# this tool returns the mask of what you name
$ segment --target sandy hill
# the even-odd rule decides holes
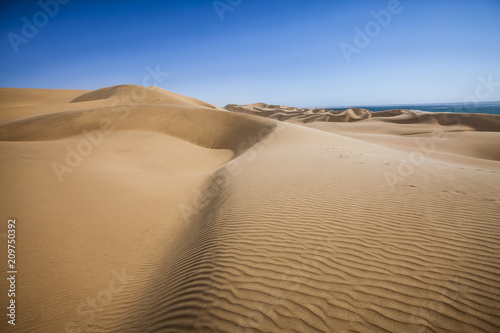
[[[14,329],[1,320],[1,332],[402,332],[497,332],[500,328],[500,164],[498,154],[498,117],[412,114],[402,110],[376,114],[357,109],[331,113],[262,104],[223,110],[202,102],[153,87],[120,86],[91,91],[0,90],[1,220],[16,218],[18,272],[17,323]],[[1,223],[2,248],[6,241],[6,223]],[[3,279],[1,290],[8,290],[7,280]],[[2,304],[7,304],[6,293],[1,295]],[[277,119],[293,114],[286,122]],[[330,121],[334,116],[345,121]]]
[[[110,99],[123,102],[145,104],[155,103],[156,104],[170,104],[202,106],[212,108],[216,108],[215,106],[193,98],[181,95],[153,86],[148,88],[136,85],[120,85],[101,89],[100,89],[83,94],[73,99],[71,103]]]
[[[500,119],[499,115],[483,114],[434,113],[398,109],[375,112],[359,108],[350,108],[345,110],[311,109],[303,109],[291,107],[270,105],[263,103],[257,103],[246,105],[229,104],[224,108],[232,112],[250,114],[285,121],[329,132],[336,133],[408,152],[420,152],[423,140],[430,140],[427,146],[432,148],[432,158],[472,166],[481,166],[495,169],[498,168],[496,161],[500,161],[500,151],[496,145],[500,140]]]

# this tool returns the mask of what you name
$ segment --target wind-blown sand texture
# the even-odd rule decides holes
[[[401,110],[374,113],[356,108],[340,113],[255,104],[222,108],[154,87],[118,86],[92,91],[0,88],[1,230],[4,248],[7,218],[16,218],[18,257],[17,325],[13,328],[2,319],[0,331],[19,332],[500,332],[500,116],[433,114]],[[6,304],[7,281],[2,279],[1,304]]]

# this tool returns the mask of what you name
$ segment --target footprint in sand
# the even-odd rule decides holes
[[[463,194],[467,194],[465,193],[460,191],[454,190],[449,190],[447,191],[442,191],[445,193],[456,195]]]

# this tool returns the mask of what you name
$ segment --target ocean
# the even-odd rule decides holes
[[[432,112],[446,112],[469,113],[473,113],[500,114],[500,101],[496,102],[482,102],[475,104],[471,103],[467,104],[461,103],[445,103],[423,104],[408,104],[388,105],[366,106],[351,106],[354,107],[364,108],[375,112],[394,109],[405,109]],[[347,107],[327,107],[327,109],[336,110],[345,110]]]

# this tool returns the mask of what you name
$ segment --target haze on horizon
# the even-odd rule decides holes
[[[4,1],[0,6],[1,51],[0,56],[0,87],[95,89],[122,84],[153,85],[221,106],[231,103],[242,104],[261,102],[299,106],[375,105],[462,102],[472,95],[483,101],[499,101],[500,94],[500,1],[430,0],[301,1],[227,0],[120,1],[42,0],[38,1]]]

